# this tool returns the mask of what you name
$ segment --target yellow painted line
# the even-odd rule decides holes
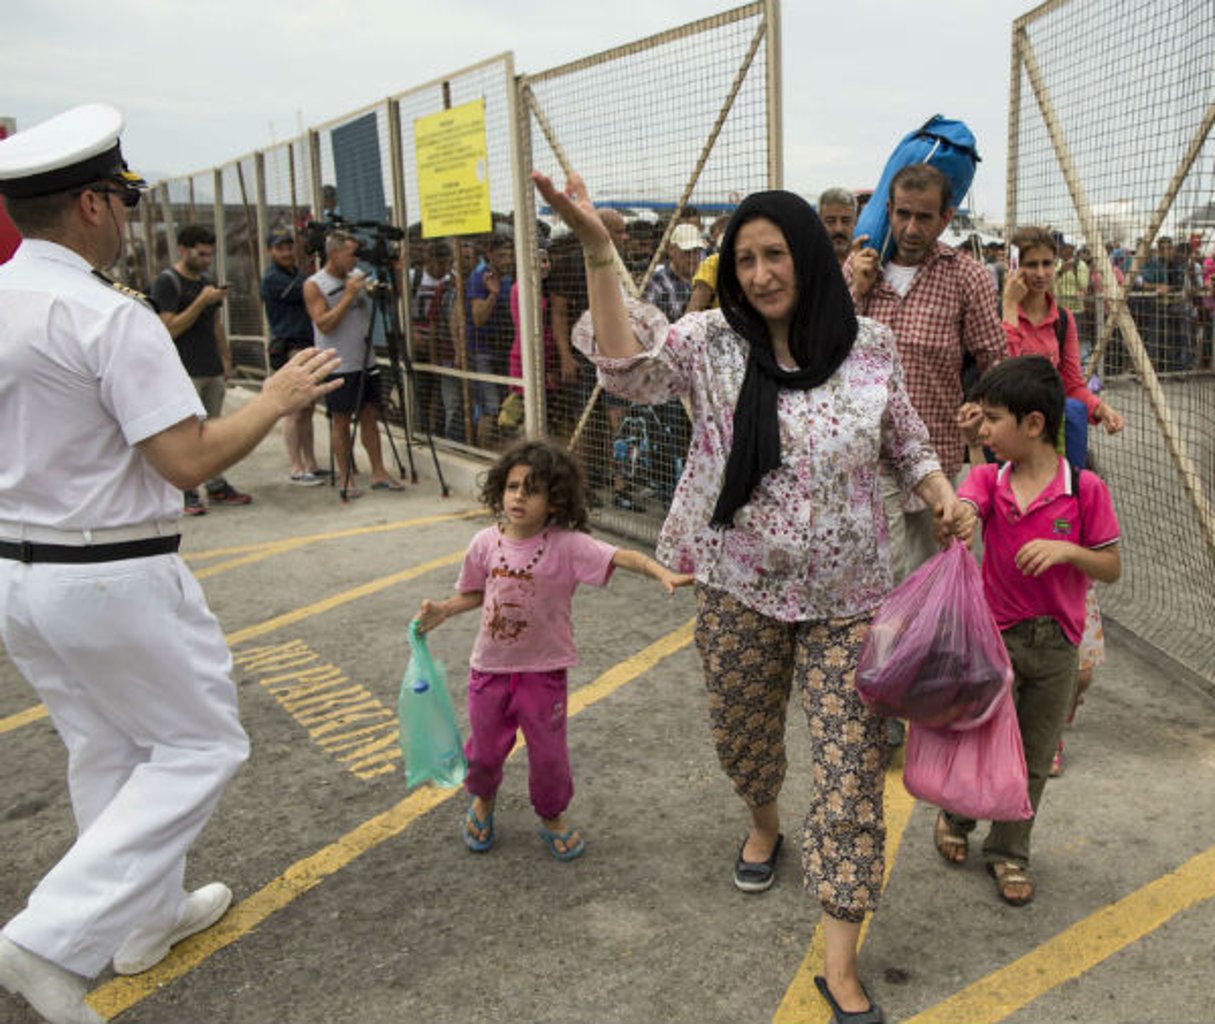
[[[458,513],[420,517],[413,519],[330,532],[227,548],[187,553],[182,556],[188,563],[215,557],[227,557],[227,560],[195,569],[193,574],[201,580],[320,542],[424,526],[482,516],[486,514],[486,510],[478,508]]]
[[[47,717],[48,713],[44,705],[39,704],[0,720],[0,735],[12,731]]]
[[[446,513],[350,528],[313,534],[200,551],[183,552],[182,557],[189,561],[217,557],[225,557],[250,553],[281,544],[305,545],[328,540],[341,539],[375,533],[391,532],[402,529],[488,515],[489,511],[482,507],[455,513]]]
[[[1177,869],[1087,917],[1025,955],[905,1022],[905,1024],[953,1024],[962,1020],[970,1024],[996,1024],[1063,983],[1075,979],[1168,922],[1173,916],[1215,896],[1215,846],[1190,859]]]
[[[773,1024],[827,1024],[831,1017],[831,1011],[813,984],[814,975],[822,973],[824,960],[823,930],[821,920],[816,926],[808,951],[773,1018]],[[884,890],[890,878],[915,802],[902,784],[902,750],[896,752],[885,773],[884,801],[886,828]],[[872,917],[863,922],[859,943],[863,945]]]
[[[379,592],[432,571],[461,562],[466,550],[461,549],[409,569],[374,580],[317,602],[236,631],[227,635],[226,640],[231,647],[248,640],[319,615],[351,602]],[[401,620],[402,636],[415,609],[403,609]]]
[[[415,791],[386,812],[377,815],[314,854],[295,863],[281,875],[231,909],[218,924],[175,947],[173,953],[157,967],[141,975],[115,978],[94,990],[87,999],[96,1011],[109,1020],[191,971],[215,953],[246,935],[276,913],[364,854],[404,831],[415,819],[464,791],[460,788],[444,790],[425,787]],[[568,712],[571,716],[604,698],[692,641],[691,621],[636,654],[571,695]]]
[[[591,683],[575,691],[568,699],[568,715],[572,717],[588,706],[602,699],[639,675],[647,671],[660,661],[680,650],[692,642],[694,619],[689,621],[666,636],[659,639],[626,660],[612,667]]]

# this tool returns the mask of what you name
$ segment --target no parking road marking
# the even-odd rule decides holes
[[[257,892],[234,906],[217,925],[181,943],[157,968],[137,976],[117,978],[99,987],[89,997],[89,1003],[107,1019],[118,1015],[201,964],[213,954],[236,941],[295,900],[367,852],[404,831],[418,817],[464,791],[460,789],[441,790],[425,786],[322,849],[295,864]],[[570,695],[568,714],[573,717],[692,643],[692,620],[605,672],[598,679]]]

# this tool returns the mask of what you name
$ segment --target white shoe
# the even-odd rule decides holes
[[[26,950],[0,935],[0,984],[10,992],[23,998],[48,1024],[105,1024],[105,1020],[83,1001],[88,987],[86,980],[54,963]]]
[[[162,961],[168,954],[173,945],[213,925],[225,914],[234,896],[226,885],[216,882],[199,888],[187,896],[184,913],[176,926],[168,932],[150,936],[139,930],[127,938],[113,958],[113,970],[119,975],[133,975],[147,971]]]

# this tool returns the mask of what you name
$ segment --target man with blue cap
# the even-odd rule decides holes
[[[0,638],[10,659],[40,696],[69,753],[68,783],[78,838],[0,933],[0,982],[52,1024],[96,1024],[104,1019],[84,1002],[87,981],[112,961],[117,973],[142,973],[164,958],[173,944],[219,920],[233,896],[220,882],[186,893],[185,856],[249,749],[240,723],[226,642],[197,582],[178,558],[180,494],[247,455],[280,419],[332,389],[333,353],[313,349],[297,354],[241,411],[209,421],[160,318],[131,291],[113,286],[101,271],[121,255],[124,226],[146,183],[127,168],[118,143],[123,117],[111,107],[92,103],[69,111],[0,142],[0,196],[25,241],[0,272],[0,430],[9,456],[0,463]]]

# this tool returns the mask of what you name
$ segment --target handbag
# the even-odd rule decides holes
[[[1024,820],[1034,816],[1028,793],[1028,776],[1018,719],[1010,686],[996,701],[993,713],[982,724],[968,729],[936,728],[913,722],[910,727],[905,750],[903,776],[904,786],[913,796],[964,818],[1003,821]]]
[[[405,767],[407,786],[411,788],[428,781],[445,788],[455,788],[463,782],[467,769],[460,733],[447,691],[443,664],[432,658],[418,620],[414,619],[409,626],[410,657],[403,677],[398,699],[399,733]]]

